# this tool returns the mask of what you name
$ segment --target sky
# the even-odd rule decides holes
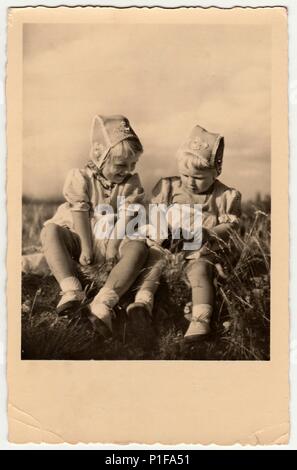
[[[223,168],[220,181],[239,190],[245,200],[254,197],[257,192],[264,194],[270,193],[270,31],[262,25],[187,25],[145,24],[138,25],[86,24],[27,24],[23,28],[23,194],[38,199],[58,199],[62,197],[62,189],[66,174],[71,168],[84,166],[88,159],[91,121],[95,114],[122,114],[127,116],[143,144],[144,151],[137,168],[147,194],[161,177],[177,174],[176,151],[196,124],[225,136],[225,148]]]

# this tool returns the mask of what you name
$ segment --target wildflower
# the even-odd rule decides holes
[[[184,318],[189,321],[193,320],[192,319],[192,302],[189,302],[185,305],[184,310]]]
[[[255,215],[262,215],[266,217],[268,216],[268,214],[260,210],[256,210],[255,213]]]
[[[253,294],[256,298],[261,298],[263,295],[263,290],[258,288],[256,288],[252,290]]]
[[[189,302],[185,305],[184,310],[184,314],[190,314],[192,310],[192,304],[193,303]]]
[[[31,310],[31,302],[28,298],[22,305],[22,312],[25,313],[29,313]]]
[[[245,297],[245,301],[248,303],[252,302],[251,301],[251,299],[250,295],[246,295]]]
[[[224,322],[223,323],[223,327],[226,332],[230,330],[231,323],[230,321],[226,321]]]

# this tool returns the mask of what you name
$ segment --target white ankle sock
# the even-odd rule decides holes
[[[138,291],[135,298],[135,302],[143,303],[147,305],[151,308],[153,307],[154,298],[154,294],[148,290],[146,289],[142,289]]]
[[[112,329],[112,322],[113,312],[106,304],[100,303],[102,304],[97,304],[91,303],[90,308],[92,313],[94,317],[93,318],[97,317],[101,320],[108,326],[111,331]],[[91,317],[91,321],[93,321],[92,319]]]
[[[197,320],[205,321],[206,322],[210,322],[213,309],[213,306],[209,304],[199,304],[197,305],[193,305],[192,312],[192,317]]]
[[[62,291],[64,292],[78,290],[82,291],[82,287],[80,282],[77,277],[71,276],[61,280],[59,283]]]
[[[113,289],[109,288],[103,287],[95,297],[92,303],[93,304],[104,304],[111,308],[112,308],[117,304],[119,300],[119,296],[118,295]]]
[[[112,329],[112,318],[113,312],[112,308],[117,304],[119,300],[119,296],[114,290],[109,288],[103,287],[95,297],[91,303],[90,308],[93,315],[100,319],[108,326],[111,331]]]

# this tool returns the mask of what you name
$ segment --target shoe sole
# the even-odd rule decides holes
[[[152,332],[152,328],[150,319],[148,317],[149,313],[145,307],[134,305],[136,306],[129,306],[127,309],[127,313],[128,317],[127,326],[130,331],[136,339],[142,338],[143,339],[149,337]]]
[[[67,302],[60,307],[56,307],[56,311],[58,315],[63,316],[65,316],[69,314],[69,313],[74,314],[79,310],[81,306],[81,302],[79,301],[71,301]]]
[[[208,335],[209,337],[210,332],[209,332],[202,334],[190,335],[183,338],[184,343],[192,343],[197,342],[201,340],[204,340]]]
[[[103,338],[106,339],[111,339],[112,337],[112,332],[102,320],[98,318],[97,318],[92,321],[93,320],[90,320],[92,324],[93,328],[93,330]]]

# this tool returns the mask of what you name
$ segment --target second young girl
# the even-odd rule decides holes
[[[214,279],[216,265],[219,274],[223,274],[221,266],[218,262],[220,251],[229,244],[232,231],[238,227],[241,213],[241,194],[236,190],[225,185],[217,179],[221,172],[222,168],[224,145],[224,139],[219,134],[208,132],[197,124],[192,130],[189,136],[179,150],[177,156],[180,176],[162,178],[153,190],[152,203],[165,204],[167,208],[173,205],[184,206],[199,204],[202,211],[202,248],[190,250],[183,250],[185,273],[191,286],[192,294],[192,314],[190,323],[185,335],[185,341],[196,340],[209,333],[215,298]],[[152,243],[146,267],[146,274],[141,284],[134,303],[128,307],[128,314],[142,319],[142,324],[149,323],[153,305],[154,295],[159,283],[159,279],[165,264],[162,250],[165,240],[161,243]]]

